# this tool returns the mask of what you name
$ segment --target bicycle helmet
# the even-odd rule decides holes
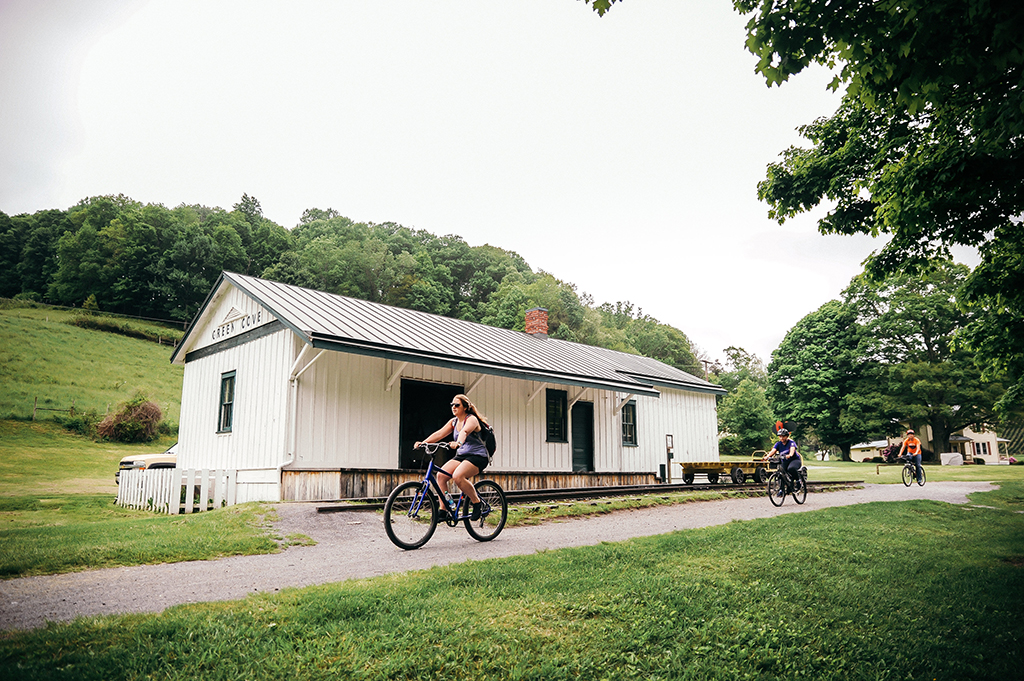
[[[781,437],[782,436],[789,436],[790,434],[788,430],[784,428],[778,431],[778,435]]]
[[[913,429],[909,429],[905,432],[909,435],[911,435],[915,434],[915,431]]]

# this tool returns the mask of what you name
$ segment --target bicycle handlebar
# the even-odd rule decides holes
[[[435,443],[422,442],[418,448],[426,451],[431,454],[435,453],[442,448],[450,448],[448,442],[433,442]]]

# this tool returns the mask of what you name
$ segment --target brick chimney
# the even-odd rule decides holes
[[[525,316],[525,332],[539,337],[546,338],[548,333],[548,310],[545,308],[535,307],[526,311]]]

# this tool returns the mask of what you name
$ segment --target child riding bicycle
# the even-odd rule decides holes
[[[906,453],[907,458],[913,461],[914,465],[916,478],[919,483],[921,482],[922,445],[921,440],[917,438],[913,429],[906,430],[906,438],[902,444],[899,455],[902,459]]]
[[[770,453],[779,457],[779,470],[785,470],[791,479],[795,479],[799,475],[802,464],[802,460],[797,448],[795,441],[790,438],[790,434],[787,429],[783,428],[778,431],[779,440],[772,447]]]

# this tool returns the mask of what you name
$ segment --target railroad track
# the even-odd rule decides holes
[[[731,483],[709,484],[711,483],[677,484],[667,484],[536,490],[506,490],[505,494],[510,504],[544,501],[584,501],[589,499],[610,497],[659,496],[674,492],[687,491],[764,491],[764,484],[754,483],[735,484]],[[379,497],[362,499],[347,499],[317,507],[318,513],[326,513],[346,511],[366,511],[383,509],[387,498]],[[852,487],[863,484],[863,480],[826,482],[818,481],[808,481],[808,491],[812,492],[828,487]]]

